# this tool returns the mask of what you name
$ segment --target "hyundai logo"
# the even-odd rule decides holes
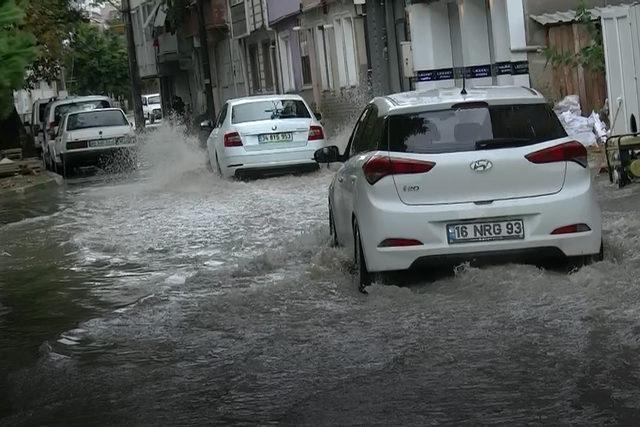
[[[478,160],[471,163],[470,167],[473,171],[481,173],[489,170],[493,167],[493,163],[491,161],[487,160]]]
[[[273,131],[276,131],[277,130],[277,126],[275,124],[272,128]]]

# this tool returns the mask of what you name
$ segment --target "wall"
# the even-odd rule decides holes
[[[299,13],[300,9],[300,0],[267,0],[268,23],[272,24],[282,19],[295,14]]]
[[[312,30],[312,70],[314,101],[315,106],[321,111],[329,134],[337,132],[344,127],[349,127],[364,106],[370,100],[371,96],[367,83],[367,71],[368,67],[364,31],[364,18],[356,13],[353,1],[338,1],[330,3],[324,7],[312,7],[314,1],[303,1],[303,5],[311,8],[303,12],[301,16],[301,24],[303,29]],[[345,80],[346,58],[344,62],[338,59],[338,48],[346,46],[336,39],[336,32],[335,21],[342,18],[352,18],[354,52],[348,53],[352,56],[356,74],[354,83],[341,84],[341,80]],[[322,70],[323,44],[327,47],[328,64],[324,79]],[[318,36],[322,34],[319,27],[324,28],[324,40]],[[333,85],[327,85],[322,83],[330,80]],[[345,67],[341,73],[341,66]]]

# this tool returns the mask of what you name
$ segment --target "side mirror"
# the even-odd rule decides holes
[[[336,146],[329,146],[317,150],[314,154],[314,158],[317,163],[328,163],[341,162],[342,158],[340,155],[339,148]]]
[[[212,120],[206,120],[200,123],[200,128],[203,130],[210,130],[214,128]]]
[[[321,121],[322,119],[322,114],[318,112],[314,112],[314,114],[316,118],[317,121]]]
[[[53,130],[54,136],[56,139],[59,135],[60,131],[60,127],[56,126]]]

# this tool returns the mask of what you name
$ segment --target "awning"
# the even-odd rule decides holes
[[[146,29],[155,18],[159,8],[160,8],[162,2],[158,1],[147,18],[143,25],[144,29],[145,27]]]
[[[565,23],[569,23],[577,21],[577,10],[569,10],[562,12],[558,11],[558,12],[542,14],[538,15],[530,15],[530,18],[544,26],[549,25]],[[588,10],[594,20],[600,19],[601,15],[601,8],[594,8]]]

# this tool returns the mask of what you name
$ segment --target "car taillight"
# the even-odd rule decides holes
[[[429,172],[436,165],[433,162],[410,159],[405,159],[391,158],[387,156],[373,156],[363,165],[363,169],[365,177],[370,184],[374,184],[383,178],[389,175],[410,174],[416,174]]]
[[[320,126],[311,126],[309,132],[308,140],[311,141],[320,140],[324,139],[324,132],[322,127]]]
[[[569,234],[591,231],[591,228],[586,224],[572,224],[574,225],[569,225],[558,228],[551,232],[552,235],[556,235]]]
[[[542,164],[558,162],[574,162],[585,168],[588,166],[587,155],[587,151],[583,144],[576,141],[569,142],[534,152],[525,156],[526,159],[535,164]]]
[[[242,142],[240,135],[236,132],[231,132],[233,133],[228,133],[224,135],[224,146],[227,147],[238,147],[243,145]]]
[[[396,238],[391,238],[385,240],[379,244],[379,248],[400,247],[422,246],[424,244],[419,241],[414,239]]]

